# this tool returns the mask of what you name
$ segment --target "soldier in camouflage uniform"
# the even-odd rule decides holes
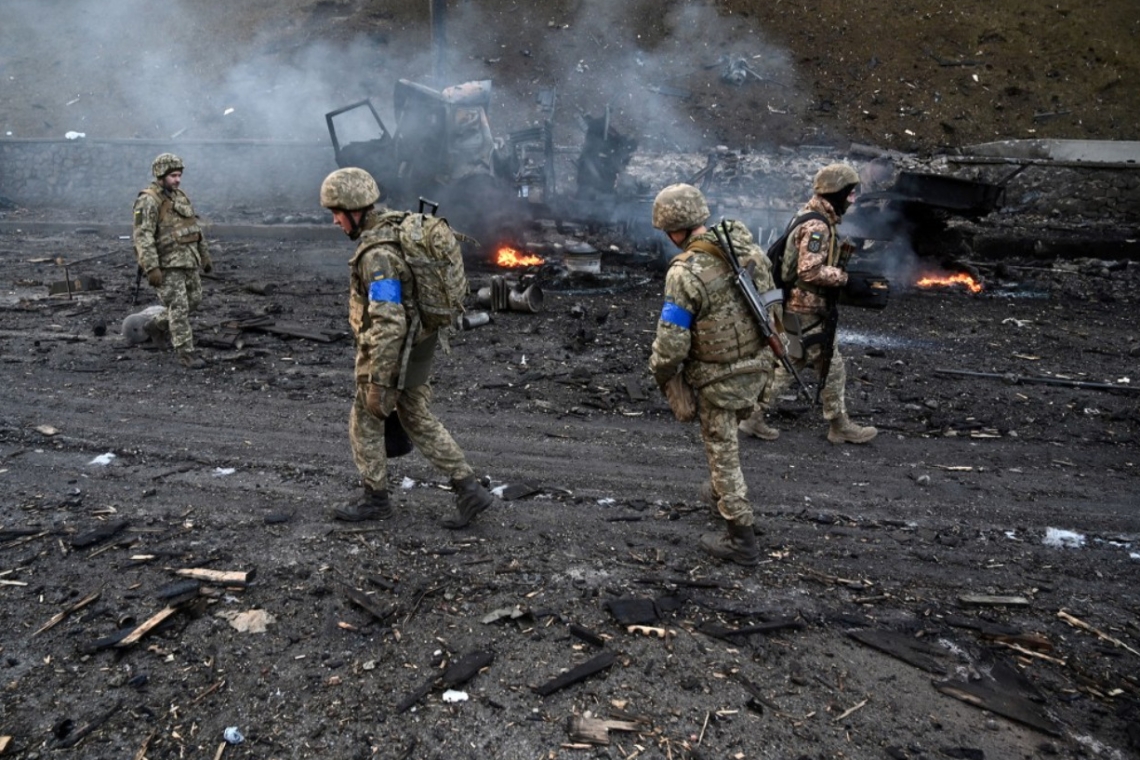
[[[754,517],[740,463],[737,424],[749,414],[760,391],[763,375],[772,362],[771,352],[734,280],[734,275],[714,232],[704,226],[710,214],[706,200],[697,188],[680,183],[664,188],[656,197],[653,208],[653,226],[664,231],[683,252],[674,258],[666,275],[665,299],[652,349],[649,368],[662,390],[679,371],[696,393],[701,434],[710,471],[712,493],[719,513],[727,522],[727,533],[702,535],[700,546],[715,557],[748,566],[757,565],[759,553],[753,528]],[[729,233],[742,266],[752,262],[756,288],[762,292],[773,287],[767,262],[744,225],[729,221]]]
[[[848,274],[843,267],[844,253],[835,228],[852,201],[860,177],[853,168],[845,164],[831,164],[818,171],[813,182],[813,196],[796,216],[816,211],[826,219],[813,218],[803,222],[792,231],[788,240],[788,251],[796,250],[796,256],[784,260],[789,266],[783,279],[793,284],[783,310],[783,326],[789,341],[789,354],[798,371],[810,364],[819,373],[822,369],[826,322],[830,309],[836,308],[837,291],[847,283]],[[837,336],[832,335],[833,354],[822,392],[823,416],[829,423],[828,440],[835,444],[863,444],[877,437],[877,428],[857,425],[849,419],[845,404],[845,364],[838,347]],[[741,431],[766,440],[775,440],[779,432],[766,423],[764,417],[767,408],[790,379],[782,367],[778,367],[773,382],[766,387],[752,416],[741,424]],[[794,257],[797,261],[795,272],[790,270],[790,262]]]
[[[157,293],[166,310],[147,327],[155,341],[163,340],[168,333],[181,364],[186,368],[199,369],[205,366],[204,360],[195,352],[189,316],[201,304],[202,292],[199,270],[209,273],[213,267],[202,228],[187,196],[179,187],[184,166],[180,157],[170,153],[162,153],[152,163],[153,182],[139,194],[134,205],[132,237],[138,264]]]
[[[355,337],[356,355],[355,369],[356,391],[349,427],[351,450],[364,484],[362,497],[332,511],[335,519],[355,521],[389,518],[392,512],[387,490],[387,454],[385,448],[385,422],[394,412],[414,445],[435,467],[448,475],[456,497],[457,514],[443,523],[448,528],[461,528],[494,503],[494,498],[477,479],[462,450],[430,409],[431,389],[429,378],[439,332],[425,332],[416,314],[416,282],[402,254],[397,229],[386,209],[375,205],[381,198],[381,190],[370,173],[358,168],[343,168],[329,174],[320,187],[320,204],[332,212],[334,223],[359,244],[350,263],[350,323]]]

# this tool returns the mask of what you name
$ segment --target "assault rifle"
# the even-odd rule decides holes
[[[144,274],[142,267],[137,265],[136,280],[132,300],[132,305],[137,304],[141,282],[143,278]]]
[[[771,291],[777,295],[759,294],[753,281],[751,268],[741,266],[736,254],[726,222],[722,219],[719,225],[714,225],[712,229],[722,250],[726,253],[726,259],[732,269],[735,281],[748,306],[763,337],[774,354],[785,368],[795,379],[803,396],[811,404],[812,397],[809,389],[791,362],[782,339],[773,328],[767,307],[782,300],[782,293],[778,291]]]

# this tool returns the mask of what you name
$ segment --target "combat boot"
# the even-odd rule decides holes
[[[334,519],[351,522],[386,519],[392,516],[392,511],[386,490],[376,490],[365,484],[362,496],[348,502],[344,506],[333,508],[332,515]]]
[[[453,529],[466,527],[477,515],[492,505],[494,498],[490,492],[478,481],[473,473],[461,479],[451,481],[451,485],[456,494],[457,515],[442,521],[445,527]]]
[[[179,362],[184,368],[195,370],[204,368],[206,364],[205,360],[195,352],[190,350],[179,350],[178,355]]]
[[[759,551],[752,525],[746,526],[733,521],[726,521],[727,527],[727,534],[705,534],[700,541],[701,547],[713,557],[745,566],[756,566],[759,561]]]
[[[843,415],[830,420],[830,426],[827,438],[832,444],[840,444],[844,443],[861,444],[869,442],[876,437],[878,432],[876,428],[871,426],[860,426],[851,421],[847,416]]]
[[[778,439],[780,434],[779,430],[769,425],[766,421],[763,409],[757,409],[747,420],[741,421],[738,427],[739,431],[762,440],[769,441],[774,441]]]

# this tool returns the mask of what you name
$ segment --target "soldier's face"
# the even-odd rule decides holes
[[[182,175],[182,170],[175,170],[166,174],[162,179],[163,188],[167,190],[175,190],[179,188]]]
[[[359,212],[347,211],[338,209],[331,210],[333,218],[333,222],[347,235],[351,236],[354,229],[354,219],[353,214],[359,214]]]

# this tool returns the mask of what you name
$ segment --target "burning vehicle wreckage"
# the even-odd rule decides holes
[[[361,166],[378,179],[389,206],[437,212],[470,239],[464,248],[467,260],[493,267],[524,270],[529,274],[518,284],[495,282],[479,296],[480,306],[527,311],[542,308],[535,282],[557,289],[617,287],[630,281],[599,270],[603,255],[623,264],[659,269],[668,259],[662,238],[650,225],[652,199],[658,187],[632,177],[629,170],[638,148],[637,139],[617,131],[608,108],[602,117],[580,116],[584,139],[573,163],[562,159],[568,149],[554,146],[555,91],[540,92],[537,125],[495,139],[487,114],[493,88],[490,80],[471,81],[438,90],[407,80],[398,80],[394,92],[394,127],[389,129],[371,100],[361,100],[325,114],[338,167]],[[955,217],[976,220],[1002,207],[1006,179],[997,184],[917,171],[895,171],[890,161],[881,158],[866,164],[862,191],[839,229],[855,244],[850,266],[855,282],[845,299],[848,305],[880,309],[885,306],[900,250],[910,258],[934,260],[927,269],[969,269],[956,262],[965,242],[947,223]],[[738,171],[731,151],[721,148],[709,154],[702,169],[686,173],[677,169],[662,183],[689,182],[704,191],[715,218],[728,213],[768,236],[755,235],[762,248],[772,243],[793,213],[788,204],[797,189],[775,204],[764,199],[772,194],[752,194]],[[924,281],[906,272],[910,285],[981,287],[977,271],[963,271]],[[546,251],[557,251],[559,263],[547,267]],[[566,164],[574,174],[573,182],[563,182]],[[631,249],[636,253],[610,257],[608,252]]]

